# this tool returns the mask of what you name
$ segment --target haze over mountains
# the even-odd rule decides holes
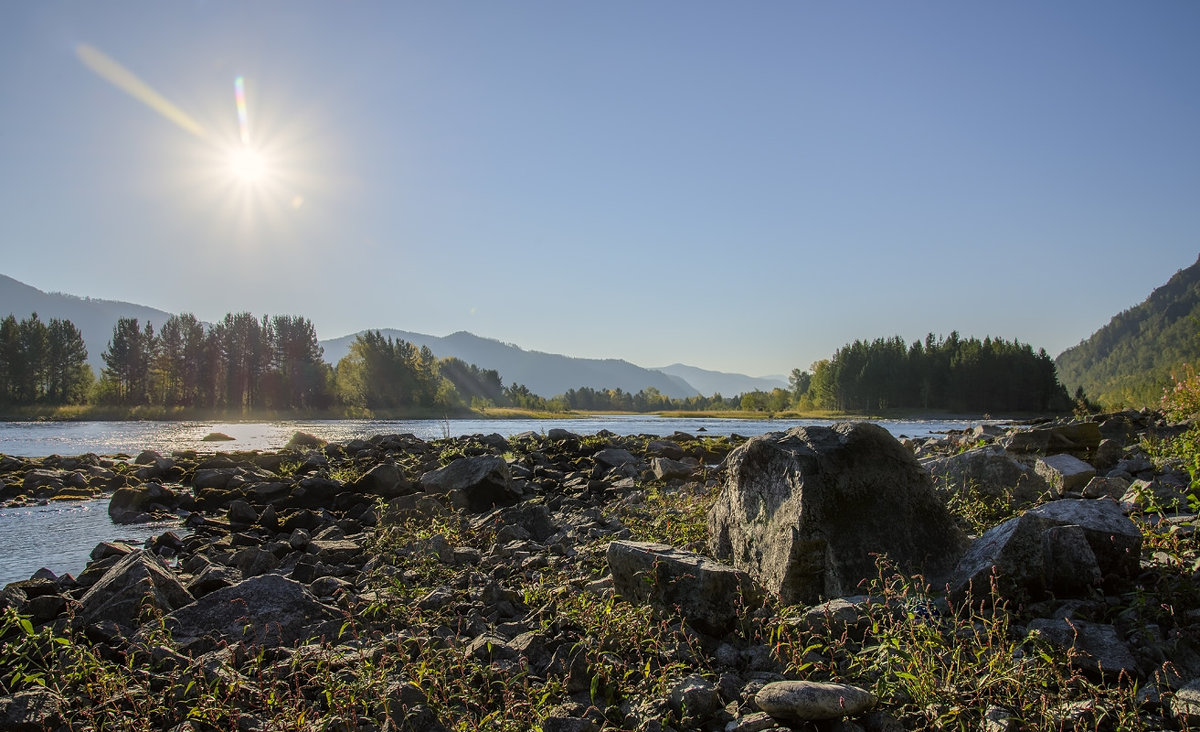
[[[484,369],[495,369],[506,384],[523,384],[535,393],[549,398],[583,386],[599,389],[619,388],[631,394],[651,387],[672,398],[718,394],[730,396],[758,389],[767,390],[788,386],[784,377],[758,377],[711,371],[676,363],[661,369],[644,368],[620,359],[591,359],[523,350],[517,346],[463,332],[440,337],[392,329],[379,329],[383,336],[406,340],[420,347],[427,346],[439,357],[455,357]],[[53,318],[71,320],[82,333],[93,370],[98,374],[103,366],[101,355],[107,347],[117,320],[122,317],[138,318],[140,322],[151,322],[157,332],[171,314],[154,308],[121,301],[93,299],[60,293],[47,293],[0,274],[0,318],[11,313],[20,321],[35,312],[46,323]],[[346,354],[357,333],[321,342],[326,361],[334,365]]]

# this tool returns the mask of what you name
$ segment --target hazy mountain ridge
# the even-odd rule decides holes
[[[761,389],[766,391],[787,385],[784,378],[757,377],[707,370],[676,363],[660,369],[643,368],[622,359],[581,358],[523,349],[515,345],[461,331],[442,337],[394,329],[379,329],[384,336],[406,340],[420,347],[427,346],[439,357],[455,357],[484,369],[495,369],[506,384],[523,384],[536,394],[551,397],[582,386],[600,389],[619,388],[632,394],[652,386],[663,394],[676,399],[718,393],[728,396]],[[88,350],[88,360],[97,376],[104,365],[101,356],[107,347],[118,319],[128,317],[151,322],[157,332],[172,313],[131,302],[101,299],[58,292],[45,292],[0,273],[0,317],[11,314],[21,321],[35,312],[45,323],[54,318],[70,320],[81,332]],[[320,341],[326,362],[335,364],[346,354],[356,334]]]
[[[157,331],[170,315],[162,310],[127,302],[84,297],[57,292],[47,293],[0,273],[0,317],[12,314],[19,322],[36,312],[40,320],[47,322],[54,318],[69,320],[80,330],[88,351],[88,361],[97,375],[103,365],[101,355],[107,347],[118,319],[124,317],[138,318],[141,324],[149,320]]]
[[[521,383],[540,396],[552,397],[580,387],[602,389],[617,388],[633,394],[651,386],[673,399],[695,396],[701,393],[685,380],[654,370],[644,368],[620,359],[591,359],[524,350],[515,345],[461,331],[441,337],[393,329],[378,329],[383,336],[407,341],[419,347],[427,346],[440,358],[455,357],[484,369],[497,370],[505,384]],[[321,342],[327,362],[335,363],[347,354],[357,333]]]
[[[1179,271],[1165,284],[1157,288],[1141,303],[1116,315],[1105,325],[1079,344],[1064,351],[1056,360],[1060,381],[1072,392],[1080,386],[1091,399],[1106,407],[1137,406],[1156,403],[1171,375],[1187,363],[1196,363],[1200,353],[1200,257],[1195,264]]]
[[[777,376],[769,376],[753,377],[742,374],[716,371],[676,363],[671,365],[654,369],[670,376],[680,379],[707,397],[718,393],[724,396],[732,396],[753,391],[770,391],[776,388],[788,388],[787,378]]]

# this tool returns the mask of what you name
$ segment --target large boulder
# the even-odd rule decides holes
[[[1059,454],[1040,458],[1036,462],[1035,471],[1045,479],[1055,496],[1062,496],[1072,493],[1079,494],[1092,478],[1096,477],[1097,471],[1093,466],[1069,454]]]
[[[933,580],[948,575],[967,543],[952,517],[935,493],[931,478],[907,449],[882,427],[869,423],[843,423],[827,427],[797,427],[785,433],[769,433],[749,440],[727,456],[728,478],[708,517],[709,544],[715,555],[746,571],[785,603],[812,603],[824,598],[852,595],[861,582],[877,576],[877,557],[884,554],[903,571],[923,572]]]
[[[677,612],[695,628],[713,635],[722,635],[730,630],[746,607],[757,604],[757,592],[747,573],[701,556],[663,544],[614,540],[608,545],[607,557],[616,593],[628,601],[648,604],[670,612]]]
[[[935,480],[945,484],[948,489],[955,492],[970,488],[992,498],[1010,498],[1013,503],[1033,502],[1048,490],[1047,482],[1032,467],[1000,447],[988,445],[951,456],[932,459],[922,462]]]
[[[350,486],[356,492],[381,496],[387,500],[414,492],[415,488],[405,475],[402,469],[393,462],[383,462],[374,466]]]
[[[1142,536],[1136,524],[1123,514],[1120,504],[1111,500],[1063,499],[1040,506],[990,529],[975,541],[960,562],[949,583],[952,594],[960,598],[971,592],[977,598],[988,594],[994,580],[1001,595],[1008,598],[1037,597],[1050,590],[1060,597],[1083,594],[1088,587],[1102,583],[1110,584],[1134,575],[1138,571]]]
[[[244,641],[265,647],[288,646],[322,634],[325,625],[339,617],[337,611],[322,604],[301,584],[276,574],[266,574],[247,579],[237,584],[214,591],[193,603],[168,614],[165,619],[166,626],[176,640],[187,646],[208,635],[210,644]]]
[[[1074,422],[1066,424],[1015,430],[1000,441],[1007,449],[1016,452],[1048,454],[1065,453],[1087,460],[1103,439],[1099,425],[1093,422]]]
[[[420,480],[421,488],[428,493],[447,494],[454,507],[474,512],[484,512],[496,506],[511,505],[522,495],[513,483],[508,465],[501,457],[484,455],[480,456],[459,458],[443,468],[425,473]]]
[[[80,599],[79,620],[88,625],[110,620],[125,629],[134,629],[144,611],[167,613],[193,602],[193,598],[170,569],[155,554],[138,549],[126,555],[105,573]]]

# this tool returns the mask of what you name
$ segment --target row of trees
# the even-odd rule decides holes
[[[334,368],[325,362],[312,322],[300,316],[255,317],[248,313],[229,314],[213,326],[204,325],[193,314],[171,315],[156,334],[152,324],[120,318],[102,358],[104,367],[95,385],[81,333],[69,320],[41,321],[36,314],[19,322],[11,315],[0,322],[0,403],[9,405],[95,403],[217,409],[241,412],[259,410],[321,410],[340,405],[365,410],[454,410],[466,407],[509,406],[552,411],[649,411],[742,409],[771,412],[800,408],[870,411],[891,408],[944,409],[973,412],[1058,411],[1072,406],[1048,355],[1016,341],[933,336],[908,344],[900,337],[852,342],[806,371],[793,370],[790,390],[756,391],[729,398],[720,396],[671,399],[651,386],[636,393],[580,386],[548,400],[518,383],[505,387],[499,373],[453,358],[438,359],[431,350],[372,331],[356,336],[347,355]]]
[[[120,318],[102,358],[105,364],[95,396],[98,402],[131,405],[151,404],[172,407],[199,407],[237,410],[326,408],[333,403],[332,371],[326,363],[311,322],[300,316],[255,317],[248,313],[227,314],[223,320],[208,328],[192,314],[171,315],[156,335],[151,323],[140,324],[136,318]]]
[[[93,373],[87,363],[88,353],[80,331],[68,320],[52,319],[46,324],[34,312],[29,318],[19,321],[11,313],[0,322],[0,404],[24,405],[41,403],[58,404],[80,403],[86,399],[93,380]]]
[[[930,336],[907,345],[899,336],[869,342],[858,340],[837,350],[831,358],[814,363],[811,374],[793,374],[793,382],[801,405],[841,410],[873,410],[891,408],[945,409],[969,412],[1037,412],[1069,410],[1073,402],[1058,381],[1054,362],[1043,349],[1036,352],[1027,344],[990,337],[963,339],[955,331],[945,338]]]

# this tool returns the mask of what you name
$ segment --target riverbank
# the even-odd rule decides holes
[[[892,409],[866,413],[830,410],[788,410],[777,412],[754,410],[661,410],[649,412],[605,411],[547,411],[508,407],[462,408],[454,410],[432,409],[382,409],[342,408],[319,410],[224,410],[158,406],[69,405],[48,408],[39,406],[9,407],[0,412],[0,422],[48,421],[53,422],[94,421],[197,421],[252,422],[292,420],[335,420],[352,419],[365,420],[448,419],[511,419],[570,420],[594,416],[651,415],[671,418],[769,420],[946,420],[1019,421],[1056,418],[1064,415],[1026,413],[998,415],[965,414],[940,410]]]
[[[1042,506],[1099,507],[1116,504],[1077,482],[1080,472],[1044,472],[1038,463],[1064,444],[1104,474],[1103,491],[1125,501],[1138,537],[1133,573],[1018,599],[1017,592],[984,606],[959,603],[888,565],[837,605],[786,605],[768,591],[723,625],[707,621],[681,598],[709,598],[716,590],[693,587],[666,603],[630,589],[612,553],[625,543],[651,540],[674,547],[696,576],[710,561],[709,511],[728,484],[743,438],[680,434],[665,436],[578,435],[559,428],[517,436],[424,440],[402,435],[268,452],[141,456],[127,471],[154,471],[130,486],[116,509],[136,515],[190,511],[191,538],[162,534],[145,547],[101,546],[80,577],[38,578],[6,589],[1,668],[16,670],[0,678],[0,725],[31,724],[33,729],[168,729],[182,723],[241,729],[538,729],[816,730],[816,724],[774,717],[762,711],[763,688],[781,681],[835,682],[859,689],[874,701],[855,721],[863,729],[981,728],[986,719],[1012,718],[1024,729],[1172,729],[1187,725],[1189,681],[1200,676],[1200,601],[1194,576],[1196,519],[1179,500],[1177,471],[1142,451],[1142,440],[1169,427],[1149,415],[1125,415],[1094,423],[1057,424],[1016,431],[993,427],[907,443],[907,450],[943,477],[935,490],[963,530],[973,535]],[[1111,641],[1099,665],[1096,647],[1055,634],[1063,619]],[[975,459],[1010,470],[975,470]]]

